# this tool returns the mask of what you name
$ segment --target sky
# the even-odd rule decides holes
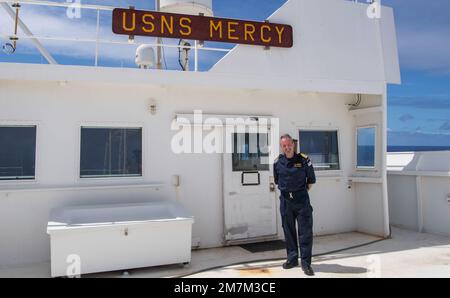
[[[402,85],[388,85],[388,145],[393,146],[450,146],[450,0],[382,0],[382,4],[394,8],[402,79]],[[36,36],[68,36],[83,39],[95,39],[97,35],[96,28],[96,11],[81,10],[80,18],[68,18],[66,9],[42,7],[31,5],[25,5],[20,14]],[[215,16],[263,21],[287,1],[285,0],[213,0]],[[94,65],[95,43],[42,41],[58,62],[64,64]],[[118,45],[102,44],[99,48],[99,66],[135,67],[133,59],[136,45]],[[10,55],[0,52],[0,62],[18,62],[47,63],[27,40],[20,40],[19,46],[15,54]],[[140,9],[154,9],[154,1],[132,0],[82,0],[82,4],[97,4],[118,7],[127,7],[132,5]],[[114,35],[111,31],[111,18],[109,12],[101,12],[99,38],[117,41],[126,41],[126,37]],[[0,8],[0,41],[2,45],[7,41],[6,37],[13,32],[13,24],[4,11]],[[207,70],[222,57],[225,53],[213,53],[207,54],[200,53],[200,70]],[[165,65],[169,69],[180,69],[177,60],[178,52],[174,49],[165,49]],[[230,44],[207,43],[208,47],[233,48]],[[174,44],[178,41],[165,39],[165,44]],[[78,0],[51,0],[57,2],[69,2]],[[143,41],[137,37],[136,42]]]

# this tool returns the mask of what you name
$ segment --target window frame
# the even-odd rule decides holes
[[[267,134],[267,147],[269,151],[263,155],[260,156],[260,159],[265,158],[269,159],[271,154],[270,152],[271,148],[270,146],[271,142],[270,137],[271,139],[271,133],[269,129],[267,132],[235,132],[231,133],[232,143],[233,153],[231,153],[231,160],[232,164],[231,168],[232,172],[236,173],[237,172],[270,172],[271,168],[270,163],[269,164],[265,164],[261,163],[261,165],[267,166],[267,170],[266,168],[262,169],[251,169],[247,170],[237,169],[234,168],[234,158],[235,154],[240,154],[236,152],[234,152],[234,149],[236,149],[235,137],[239,134],[256,134],[258,135],[263,134]]]
[[[300,143],[302,142],[300,138],[300,131],[315,132],[336,132],[337,136],[338,145],[338,149],[339,169],[317,170],[315,167],[315,173],[317,177],[324,176],[337,177],[341,177],[343,174],[342,164],[343,164],[341,151],[342,153],[341,130],[339,127],[330,126],[326,126],[308,127],[297,126],[297,131],[296,136],[299,140],[299,144]],[[300,145],[296,148],[299,153],[300,151]],[[313,164],[314,167],[314,161]]]
[[[77,124],[77,131],[78,135],[76,144],[77,148],[76,150],[77,154],[76,160],[75,173],[76,180],[78,184],[92,184],[104,182],[130,181],[137,182],[143,182],[147,176],[146,169],[145,165],[147,164],[147,142],[145,125],[142,123],[133,123],[127,122],[123,123],[115,122],[104,122],[100,123],[96,122],[83,122]],[[114,176],[92,177],[81,177],[81,132],[83,128],[104,129],[141,129],[142,135],[142,163],[141,167],[142,171],[141,175],[137,176]]]
[[[24,179],[4,180],[0,180],[0,185],[33,185],[38,184],[41,172],[40,167],[40,128],[41,124],[39,121],[35,121],[7,120],[0,120],[0,127],[36,127],[35,138],[35,166],[34,164],[35,169],[34,178],[32,179]]]
[[[357,171],[377,171],[378,169],[378,158],[379,150],[377,144],[378,146],[378,125],[373,124],[375,125],[369,125],[357,126],[355,132],[355,147],[354,162],[354,166]],[[375,136],[374,145],[374,166],[358,166],[358,133],[359,129],[366,129],[369,128],[373,128],[375,129],[374,138]]]

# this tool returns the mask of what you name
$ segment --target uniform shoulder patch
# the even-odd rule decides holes
[[[306,154],[302,153],[300,153],[300,156],[304,159],[306,164],[310,167],[312,166],[312,163],[310,159]]]

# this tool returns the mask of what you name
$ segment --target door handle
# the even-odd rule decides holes
[[[270,192],[275,192],[276,186],[275,187],[275,183],[272,182],[271,184],[270,182]]]

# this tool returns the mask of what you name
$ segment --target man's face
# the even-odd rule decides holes
[[[288,138],[283,138],[280,142],[281,148],[284,154],[289,158],[293,157],[294,155],[294,141]]]

